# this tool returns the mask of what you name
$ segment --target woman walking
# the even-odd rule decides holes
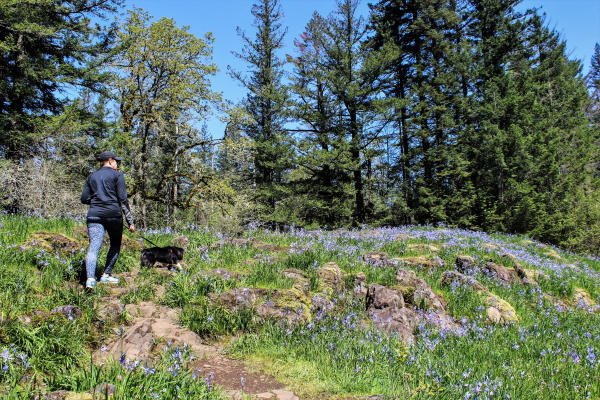
[[[87,276],[86,289],[93,289],[97,283],[95,275],[99,252],[101,247],[105,232],[107,232],[110,240],[110,247],[106,259],[104,272],[99,282],[118,284],[119,280],[110,274],[117,260],[121,246],[124,215],[130,232],[135,232],[133,220],[128,203],[124,177],[117,169],[121,161],[113,152],[104,151],[95,158],[101,163],[101,168],[90,175],[86,180],[81,197],[81,203],[90,205],[86,221],[88,229],[89,247],[86,258],[86,270]]]

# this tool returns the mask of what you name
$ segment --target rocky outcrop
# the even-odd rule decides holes
[[[56,252],[64,256],[76,253],[85,249],[86,244],[60,233],[37,231],[30,234],[29,240],[21,245],[21,249],[40,249],[45,251],[54,253]]]
[[[353,293],[357,298],[362,299],[366,297],[367,293],[367,288],[366,283],[367,279],[365,274],[361,272],[357,273],[354,279],[354,286]]]
[[[381,252],[368,252],[370,253],[365,253],[363,256],[363,261],[368,264],[374,266],[382,267],[388,265],[388,257],[387,253]]]
[[[444,272],[440,278],[438,284],[441,286],[458,286],[467,287],[472,289],[477,292],[483,292],[488,290],[478,281],[475,278],[468,276],[456,271],[449,270]]]
[[[435,252],[439,252],[439,248],[436,246],[429,244],[418,243],[416,244],[409,244],[406,246],[408,250],[416,251]]]
[[[330,296],[334,295],[339,294],[345,290],[345,280],[346,274],[341,270],[337,264],[333,262],[330,262],[323,265],[317,272],[319,279],[320,285],[324,293]]]
[[[472,277],[460,273],[456,271],[447,271],[440,277],[439,286],[452,286],[456,285],[471,289],[482,297],[482,302],[488,306],[486,311],[490,322],[505,324],[519,322],[517,313],[510,304],[492,293],[478,281]]]
[[[370,284],[368,290],[366,300],[366,310],[371,320],[375,327],[385,332],[398,334],[402,340],[408,343],[412,343],[414,339],[413,333],[415,328],[421,320],[419,315],[414,309],[405,307],[402,294],[399,290],[390,289],[378,284]]]
[[[508,283],[513,283],[518,280],[518,276],[516,271],[507,268],[501,265],[492,262],[488,262],[483,266],[484,271],[491,276],[496,279]]]
[[[373,309],[377,309],[379,310],[389,308],[396,309],[403,308],[405,305],[402,291],[390,289],[382,285],[376,284],[371,284],[368,288],[366,299],[366,306],[367,310]]]
[[[470,256],[464,255],[458,255],[455,262],[456,270],[463,274],[466,273],[474,268],[476,264],[474,258]]]
[[[517,323],[519,320],[518,316],[515,310],[509,303],[504,300],[493,294],[488,292],[484,297],[484,302],[489,306],[487,310],[488,316],[491,322],[505,324]],[[493,316],[493,319],[489,317],[491,312]]]
[[[181,235],[176,237],[172,239],[171,244],[172,246],[179,247],[185,250],[188,247],[189,243],[189,239],[185,236]]]
[[[600,310],[596,302],[592,299],[590,295],[585,289],[581,288],[575,288],[574,291],[572,300],[575,307],[581,309],[595,311],[600,311]]]
[[[405,265],[414,268],[420,268],[424,269],[428,271],[444,266],[444,260],[439,257],[431,258],[426,257],[422,256],[414,257],[393,258],[392,261],[399,265]]]
[[[180,326],[178,321],[179,311],[150,302],[143,302],[137,305],[130,304],[126,306],[126,310],[133,320],[130,326],[116,330],[115,335],[104,342],[100,348],[93,355],[93,359],[97,363],[110,359],[119,360],[122,356],[126,359],[145,361],[153,360],[161,349],[159,344],[169,342],[174,346],[182,347],[187,344],[195,355],[202,357],[211,353],[212,349],[204,344],[199,336],[187,328]]]

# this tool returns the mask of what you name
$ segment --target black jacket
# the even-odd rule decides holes
[[[123,175],[110,167],[103,167],[90,175],[87,179],[82,192],[81,201],[84,204],[89,204],[90,208],[87,215],[87,221],[92,222],[107,221],[105,222],[122,221],[122,214],[129,225],[133,224],[133,218],[130,211],[125,183]]]

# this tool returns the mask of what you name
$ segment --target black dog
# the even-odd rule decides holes
[[[170,267],[174,267],[181,271],[183,266],[179,265],[183,258],[184,249],[172,246],[165,247],[155,247],[143,249],[141,255],[141,266],[153,266],[157,262],[163,263]]]

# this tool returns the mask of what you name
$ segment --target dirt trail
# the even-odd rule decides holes
[[[226,357],[222,343],[207,343],[199,336],[187,328],[180,325],[178,321],[180,310],[160,305],[150,301],[125,306],[125,310],[133,319],[129,324],[115,328],[113,335],[105,340],[101,347],[93,353],[94,363],[101,363],[111,359],[119,360],[124,353],[125,359],[151,362],[155,360],[159,352],[165,349],[168,343],[174,346],[188,345],[195,359],[188,365],[195,372],[199,379],[205,379],[211,384],[222,388],[231,399],[241,399],[245,396],[257,399],[288,400],[299,400],[298,396],[286,390],[284,385],[271,376],[249,369],[243,362]],[[127,286],[105,286],[108,294],[101,299],[99,306],[113,304],[118,301],[119,297],[131,289],[138,271],[134,271],[117,275]],[[165,290],[165,286],[156,286],[156,293],[162,295]]]

